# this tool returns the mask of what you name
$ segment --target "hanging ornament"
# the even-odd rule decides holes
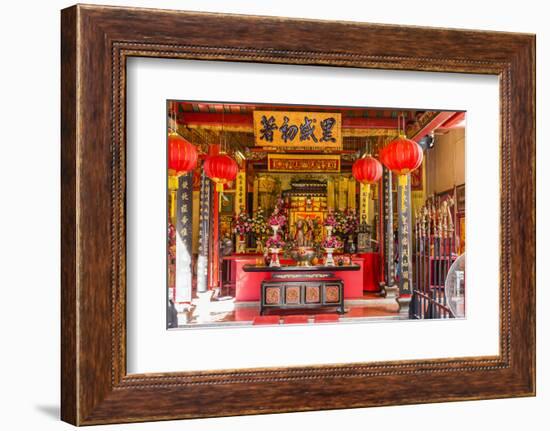
[[[178,173],[186,173],[192,171],[196,166],[198,158],[198,153],[196,147],[175,132],[170,132],[168,139],[168,149],[169,153],[168,158],[168,167]]]
[[[355,179],[359,182],[365,184],[373,184],[379,181],[383,173],[383,169],[381,163],[373,157],[369,155],[367,155],[355,161],[352,167],[352,174]]]
[[[238,168],[236,161],[226,154],[220,154],[218,155],[209,156],[204,162],[204,169],[206,176],[216,183],[216,191],[222,192],[225,184],[236,179]]]
[[[390,142],[380,153],[380,161],[390,170],[397,175],[406,175],[414,171],[421,165],[423,158],[423,153],[421,148],[415,141],[408,139],[402,134],[400,137]]]
[[[360,211],[361,213],[361,219],[366,220],[370,199],[371,185],[377,183],[383,175],[383,168],[380,162],[369,154],[370,150],[369,140],[365,142],[365,152],[362,158],[355,161],[352,167],[352,175],[357,181],[361,183],[360,199],[361,205]]]
[[[399,270],[398,274],[399,290],[398,302],[403,309],[409,305],[412,285],[413,285],[413,269],[410,264],[411,242],[412,244],[410,206],[411,198],[410,189],[408,186],[408,175],[422,165],[423,153],[421,147],[414,141],[406,138],[405,131],[405,118],[401,114],[402,126],[401,131],[398,130],[398,137],[392,141],[380,151],[380,160],[391,172],[397,176],[397,180],[398,186],[397,190],[398,208],[398,228]]]

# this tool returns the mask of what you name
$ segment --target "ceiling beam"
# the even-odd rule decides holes
[[[438,128],[457,113],[454,111],[444,111],[436,114],[430,121],[423,125],[411,136],[408,138],[418,143],[422,138]]]
[[[238,129],[244,131],[253,131],[253,116],[249,114],[238,114],[206,113],[184,112],[178,119],[178,123],[184,126],[218,129],[225,127],[229,129]],[[342,129],[397,129],[398,121],[396,118],[378,117],[343,117],[342,124]]]
[[[462,111],[464,112],[458,112],[448,120],[439,127],[439,129],[442,129],[447,130],[459,127],[464,127],[465,117],[466,112]]]

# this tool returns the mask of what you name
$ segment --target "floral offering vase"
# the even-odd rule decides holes
[[[237,249],[236,252],[240,254],[242,254],[246,253],[246,239],[245,235],[240,234],[238,237],[237,245]]]
[[[325,266],[335,266],[335,262],[333,256],[334,248],[325,248],[325,250],[327,254],[325,261]]]
[[[271,260],[269,266],[272,267],[279,267],[281,266],[278,255],[281,250],[280,248],[272,248],[270,249],[271,255]]]

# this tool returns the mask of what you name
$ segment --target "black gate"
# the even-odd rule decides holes
[[[451,266],[457,256],[455,248],[456,243],[453,220],[450,209],[453,204],[452,199],[446,200],[439,204],[432,197],[415,215],[415,222],[413,251],[415,272],[414,279],[413,294],[410,307],[411,318],[418,319],[442,319],[454,317],[445,295],[445,280]]]

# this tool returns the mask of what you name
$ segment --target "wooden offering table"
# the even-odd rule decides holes
[[[343,281],[344,287],[344,299],[355,299],[362,298],[364,287],[364,259],[353,257],[351,265],[336,266],[332,267],[314,266],[308,267],[296,266],[294,260],[281,258],[282,267],[276,268],[255,265],[258,259],[262,259],[262,255],[255,255],[251,254],[247,255],[234,254],[223,258],[228,271],[227,278],[233,285],[235,289],[235,297],[236,301],[260,301],[260,289],[262,281],[270,280],[273,274],[277,272],[286,271],[293,272],[300,271],[308,273],[318,271],[327,271]]]
[[[329,271],[357,271],[361,270],[361,265],[351,265],[335,267],[317,266],[308,267],[300,266],[291,266],[271,267],[251,265],[243,265],[243,272],[253,272],[271,273],[271,277],[262,281],[260,291],[260,315],[266,310],[271,308],[290,309],[336,307],[338,313],[344,314],[344,281]]]

